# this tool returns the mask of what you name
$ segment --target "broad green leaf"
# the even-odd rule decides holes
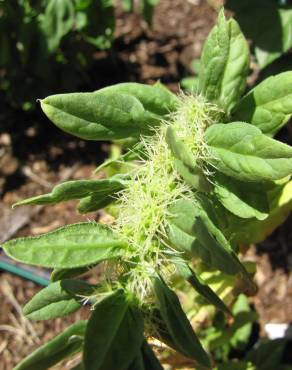
[[[176,170],[186,184],[194,189],[198,190],[202,192],[209,192],[212,188],[211,184],[207,181],[205,176],[199,167],[198,167],[194,169],[187,167],[182,161],[178,159],[174,159],[174,166]]]
[[[13,206],[18,206],[22,205],[55,204],[64,201],[75,199],[80,199],[89,196],[93,193],[98,195],[102,199],[108,195],[113,194],[123,189],[127,184],[126,180],[127,176],[117,175],[110,178],[98,180],[78,180],[65,182],[60,184],[56,185],[50,193],[30,198],[18,202]]]
[[[114,369],[118,366],[119,370],[126,370],[132,362],[139,352],[144,339],[143,332],[143,319],[141,313],[134,307],[132,307],[129,297],[125,296],[124,292],[119,290],[109,296],[96,305],[94,310],[89,320],[85,337],[84,356],[83,360],[85,365],[86,370],[105,370]]]
[[[192,328],[190,323],[185,314],[176,295],[160,278],[156,278],[154,284],[154,289],[161,315],[165,323],[173,341],[180,352],[186,356],[196,360],[199,364],[209,368],[211,367],[209,358],[200,343],[195,333]]]
[[[176,109],[178,98],[165,87],[161,84],[157,83],[153,85],[149,85],[136,83],[122,83],[111,86],[106,87],[100,90],[96,91],[96,93],[105,93],[107,92],[112,94],[117,93],[122,93],[131,95],[138,99],[142,104],[145,109],[150,112],[158,115],[163,116]]]
[[[145,339],[142,345],[141,350],[141,351],[130,366],[129,366],[128,370],[163,370],[163,368],[153,351]]]
[[[158,308],[154,308],[149,310],[149,314],[151,315],[152,319],[153,328],[151,328],[152,330],[150,334],[155,338],[164,343],[176,351],[179,352],[180,350],[181,349],[177,348],[166,325],[166,324],[163,319],[160,311]]]
[[[143,357],[145,370],[163,370],[163,368],[158,360],[149,344],[148,344],[146,340],[143,341],[142,348],[141,347]]]
[[[207,226],[213,227],[213,231],[218,233],[221,244],[212,236],[205,224],[207,217],[208,216],[204,215],[204,222],[202,219],[202,210],[199,204],[197,203],[186,200],[179,200],[172,205],[169,209],[169,229],[168,236],[172,244],[177,247],[203,259],[205,263],[219,269],[228,274],[235,274],[238,272],[237,263],[235,266],[231,257],[230,259],[231,248],[224,237],[212,222],[210,219]],[[205,242],[209,239],[209,243]]]
[[[173,127],[169,126],[167,129],[166,136],[166,141],[174,157],[175,157],[180,160],[187,166],[191,168],[196,168],[196,163],[191,151],[183,142],[183,141],[178,138]]]
[[[50,368],[64,359],[77,353],[82,350],[83,344],[83,339],[85,332],[87,321],[81,320],[67,328],[65,331],[43,345],[28,356],[15,367],[14,370],[45,370]]]
[[[51,274],[50,278],[51,282],[55,282],[59,280],[72,278],[78,276],[79,276],[87,272],[92,268],[90,267],[94,267],[95,265],[91,266],[87,266],[69,269],[54,269]]]
[[[239,273],[246,281],[252,291],[256,290],[255,286],[244,266],[240,262],[238,258],[232,249],[230,244],[225,238],[223,234],[212,222],[206,214],[202,213],[196,220],[194,226],[195,230],[195,234],[200,244],[204,246],[204,250],[198,250],[198,255],[207,263],[211,266],[217,268],[227,274],[235,274]]]
[[[170,150],[175,158],[175,165],[176,169],[180,175],[185,181],[188,185],[198,190],[203,191],[210,191],[210,183],[206,179],[203,173],[197,164],[192,153],[186,145],[177,136],[174,129],[170,126],[168,126],[166,134],[166,140]]]
[[[177,217],[176,219],[170,219],[168,223],[168,238],[172,245],[173,245],[180,250],[188,252],[189,254],[193,254],[193,248],[196,244],[196,249],[199,247],[203,248],[196,239],[192,232],[188,233],[188,232],[182,229],[179,221]],[[171,213],[175,210],[171,209],[170,211]]]
[[[269,217],[264,220],[245,220],[231,215],[228,219],[228,225],[224,232],[232,242],[237,243],[245,244],[247,245],[251,243],[258,243],[266,239],[278,226],[284,222],[291,212],[292,208],[292,180],[284,185],[280,185],[268,192],[270,212]]]
[[[246,37],[252,40],[255,50],[255,54],[259,64],[260,68],[264,68],[269,64],[281,56],[285,52],[289,50],[292,46],[291,31],[292,33],[292,11],[291,6],[284,5],[285,1],[263,0],[247,0],[243,1],[231,0],[226,1],[226,7],[235,12],[235,18],[239,23]]]
[[[153,127],[159,124],[160,116],[152,113],[147,110],[139,100],[132,95],[126,93],[108,92],[99,92],[89,93],[74,93],[54,95],[41,100],[41,106],[44,112],[55,125],[64,131],[68,133],[86,140],[107,140],[120,139],[130,137],[137,137],[143,134],[149,133]]]
[[[256,369],[263,370],[273,370],[277,369],[282,370],[282,366],[284,352],[287,347],[289,339],[287,338],[281,338],[273,340],[261,339],[258,344],[248,352],[246,356],[246,360],[251,362],[255,365]],[[286,368],[283,365],[283,370]]]
[[[252,317],[254,316],[249,305],[247,297],[243,294],[240,294],[232,308],[232,312],[234,316],[234,322],[231,328],[233,332],[230,341],[231,346],[236,349],[241,350],[245,349],[249,341],[252,330],[252,324],[253,322]]]
[[[176,267],[180,276],[181,276],[189,282],[197,292],[201,295],[208,301],[219,309],[229,314],[232,314],[228,308],[225,304],[203,280],[198,276],[195,273],[184,261],[180,259],[176,264]]]
[[[241,274],[252,290],[254,290],[254,286],[247,272],[244,267],[240,262],[223,234],[211,220],[205,211],[201,208],[199,204],[186,200],[179,200],[169,208],[169,218],[168,237],[170,241],[174,246],[200,258],[208,265],[230,275]]]
[[[41,27],[47,39],[48,46],[49,52],[54,52],[58,47],[63,37],[73,28],[74,22],[74,8],[73,4],[71,0],[50,0],[47,5],[44,13],[41,19]]]
[[[33,320],[46,320],[64,316],[76,311],[81,307],[80,298],[81,295],[90,295],[94,290],[94,288],[85,282],[76,280],[62,280],[50,284],[39,292],[24,306],[23,311],[24,315]]]
[[[126,247],[125,243],[117,239],[111,230],[105,226],[92,222],[90,223],[82,223],[69,225],[48,233],[37,236],[13,239],[5,243],[3,247],[7,255],[18,261],[39,266],[57,268],[72,268],[85,266],[97,263],[104,260],[119,257],[122,249]]]
[[[82,296],[89,296],[93,294],[97,291],[100,286],[101,285],[93,285],[86,282],[82,280],[70,279],[64,279],[56,283],[60,283],[62,289],[73,296],[77,296],[75,297]]]
[[[275,76],[271,76],[259,84],[240,100],[233,113],[234,119],[250,123],[257,127],[266,135],[273,136],[290,118],[292,114],[292,72],[284,72]]]
[[[226,21],[223,10],[219,15],[217,25],[213,28],[205,42],[201,58],[199,78],[199,91],[209,100],[219,105],[228,115],[244,91],[246,86],[246,78],[249,66],[249,51],[247,43],[236,21],[232,19]]]
[[[269,27],[266,28],[267,32],[264,37],[269,39],[270,44],[273,44],[271,51],[262,49],[259,43],[255,48],[255,54],[259,64],[261,68],[264,68],[278,58],[292,47],[292,41],[291,37],[292,27],[292,9],[286,8],[276,10],[278,13],[278,19],[280,32],[279,32],[275,32],[275,28]],[[278,35],[281,37],[281,41],[276,38]],[[279,40],[281,45],[279,48]],[[273,28],[274,32],[271,32]],[[263,32],[261,36],[263,38]]]
[[[104,208],[110,204],[115,201],[115,198],[110,195],[106,195],[106,196],[100,193],[93,193],[88,196],[83,198],[82,198],[78,204],[77,209],[79,213],[83,214],[96,211],[100,209]]]
[[[218,199],[226,209],[237,216],[243,218],[255,218],[259,220],[262,220],[268,217],[269,213],[269,206],[267,196],[264,188],[262,184],[258,183],[241,182],[217,172],[214,179],[214,192]]]
[[[241,122],[234,122],[227,124],[217,124],[210,127],[206,130],[205,138],[210,150],[214,157],[213,164],[218,170],[228,176],[230,176],[242,181],[266,181],[277,180],[286,177],[292,173],[292,148],[289,146],[266,136],[257,127]]]
[[[138,353],[134,360],[130,365],[127,370],[146,370],[144,366],[144,361],[141,353]]]

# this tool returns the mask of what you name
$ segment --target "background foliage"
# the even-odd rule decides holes
[[[4,90],[13,105],[29,109],[37,97],[45,96],[51,92],[77,90],[83,85],[88,83],[88,70],[92,67],[95,50],[110,50],[114,38],[115,24],[115,9],[113,0],[43,0],[39,1],[29,0],[0,0],[0,66],[2,73],[0,84],[0,90]],[[142,0],[139,8],[146,20],[150,23],[153,7],[159,2],[156,0]],[[133,1],[129,0],[121,2],[126,12],[134,10]]]

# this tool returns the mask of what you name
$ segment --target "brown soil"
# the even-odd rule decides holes
[[[47,121],[40,113],[26,114],[10,110],[4,102],[0,102],[1,111],[0,116],[0,194],[0,243],[12,237],[23,235],[33,235],[49,231],[65,224],[99,218],[99,214],[78,215],[75,209],[76,202],[69,202],[59,205],[47,207],[27,207],[11,210],[11,206],[16,200],[50,191],[53,185],[65,179],[78,179],[90,177],[96,165],[102,162],[108,153],[109,145],[84,142],[60,132]],[[190,73],[190,64],[192,60],[199,57],[204,39],[215,21],[216,13],[204,0],[161,0],[155,11],[151,30],[138,15],[126,15],[117,10],[117,21],[116,40],[111,53],[100,52],[95,55],[96,67],[92,72],[92,86],[87,86],[88,90],[122,81],[133,81],[150,83],[159,80],[166,84],[174,91],[178,91],[180,79]],[[70,323],[82,316],[86,316],[87,309],[69,318],[37,323],[27,323],[20,312],[20,306],[29,300],[40,289],[39,285],[2,271],[0,275],[0,294],[2,302],[0,316],[0,370],[9,370],[22,358],[39,345],[63,330]],[[265,243],[249,252],[258,263],[257,281],[259,285],[259,292],[254,301],[261,317],[260,321],[262,325],[267,322],[289,322],[291,318],[292,295],[291,270],[291,255],[288,250],[288,243],[292,237],[288,222]],[[62,364],[59,369],[71,368],[72,364]]]

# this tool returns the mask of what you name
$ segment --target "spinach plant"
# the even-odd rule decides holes
[[[91,305],[89,321],[79,321],[23,360],[15,369],[45,369],[78,352],[83,353],[78,369],[94,370],[163,369],[147,340],[153,336],[195,362],[199,368],[212,368],[212,362],[185,314],[175,291],[178,278],[188,282],[202,296],[227,315],[231,312],[224,302],[208,284],[200,272],[203,265],[214,271],[219,271],[241,286],[241,291],[252,293],[256,290],[251,276],[238,257],[238,246],[244,238],[254,239],[277,225],[277,195],[290,184],[289,179],[292,172],[292,148],[272,138],[273,134],[286,123],[292,112],[292,71],[269,78],[244,95],[249,64],[249,51],[247,43],[237,23],[232,19],[226,20],[222,10],[217,23],[206,40],[203,51],[197,93],[174,95],[159,83],[152,86],[134,83],[125,83],[107,87],[94,92],[53,95],[40,101],[43,111],[55,125],[66,132],[86,140],[123,140],[131,138],[132,147],[117,160],[129,169],[104,179],[71,181],[57,185],[50,193],[21,201],[15,205],[54,204],[71,199],[79,199],[78,211],[84,213],[114,204],[115,220],[111,226],[90,222],[69,225],[39,236],[19,238],[6,242],[3,247],[8,256],[25,263],[53,268],[51,284],[38,293],[24,308],[24,313],[33,320],[44,320],[67,315],[79,309],[84,301]],[[102,276],[96,285],[90,284],[77,277],[98,265]],[[113,161],[108,161],[98,169],[109,167]]]

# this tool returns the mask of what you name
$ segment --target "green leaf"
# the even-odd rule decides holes
[[[174,159],[174,166],[176,170],[181,177],[187,185],[194,189],[198,190],[202,192],[208,192],[211,190],[212,186],[210,182],[208,182],[205,176],[199,167],[197,167],[194,169],[191,168],[186,166],[182,161],[178,159]]]
[[[247,38],[252,40],[255,48],[255,54],[259,64],[260,68],[263,68],[281,56],[285,52],[289,50],[292,46],[291,31],[292,33],[292,11],[291,6],[284,5],[283,1],[265,0],[248,0],[242,1],[232,0],[228,0],[225,6],[236,13],[235,16]]]
[[[94,294],[100,286],[98,285],[93,285],[86,282],[82,280],[70,279],[64,279],[56,283],[60,283],[62,289],[68,293],[69,295],[77,297],[80,296],[89,296]]]
[[[248,273],[240,262],[222,233],[212,222],[207,215],[202,213],[196,220],[194,226],[196,236],[200,244],[204,246],[203,251],[198,250],[198,255],[207,263],[211,266],[217,268],[227,274],[235,274],[240,273],[253,288],[254,286]]]
[[[147,111],[139,100],[128,93],[106,92],[99,91],[91,93],[74,93],[54,95],[41,100],[41,106],[44,112],[55,125],[64,131],[68,133],[86,140],[107,140],[120,139],[130,137],[136,137],[150,132],[152,127],[159,124],[160,116]]]
[[[263,370],[268,370],[281,369],[281,364],[283,360],[283,356],[284,354],[285,348],[288,344],[288,338],[279,338],[281,339],[270,340],[264,339],[260,340],[257,344],[252,350],[247,353],[246,358],[247,361],[251,361],[256,367],[256,369]]]
[[[94,46],[99,49],[109,49],[111,45],[113,39],[115,26],[114,9],[112,0],[99,0],[98,2],[94,0],[89,0],[84,8],[76,14],[84,21],[80,22],[79,29],[81,34],[86,41]]]
[[[30,198],[17,202],[14,206],[26,205],[53,204],[74,199],[80,199],[89,196],[93,193],[97,196],[97,195],[102,199],[108,195],[113,194],[121,190],[126,186],[127,182],[127,176],[117,175],[110,178],[98,180],[78,180],[65,182],[57,185],[53,189],[50,193]]]
[[[292,148],[287,145],[266,136],[257,127],[241,122],[235,122],[227,124],[217,124],[210,127],[206,130],[205,138],[210,150],[214,157],[213,164],[218,170],[228,176],[230,176],[242,181],[269,181],[284,178],[292,173]]]
[[[292,72],[284,72],[275,76],[271,76],[259,84],[246,95],[242,99],[236,107],[233,113],[234,119],[250,123],[257,127],[266,135],[273,136],[290,118],[292,114]]]
[[[237,23],[232,19],[226,21],[223,9],[219,15],[217,25],[213,28],[205,42],[201,58],[199,78],[199,91],[209,100],[219,105],[228,115],[244,91],[246,86],[246,78],[249,66],[249,49],[246,41]]]
[[[154,353],[152,349],[149,345],[145,339],[144,341],[141,348],[143,357],[145,370],[163,370],[163,368]]]
[[[169,220],[168,237],[170,241],[174,246],[200,258],[208,265],[230,275],[240,273],[249,285],[252,290],[254,290],[254,285],[244,267],[240,262],[222,233],[209,217],[207,213],[203,210],[199,204],[186,200],[179,200],[172,205],[169,209]]]
[[[259,220],[263,220],[269,216],[269,206],[266,192],[262,184],[258,183],[251,183],[238,181],[222,174],[223,173],[216,173],[214,180],[214,192],[217,198],[226,209],[237,216],[243,218],[255,218]]]
[[[292,208],[292,181],[285,184],[276,186],[276,188],[268,192],[270,212],[269,217],[264,220],[259,220],[241,219],[232,215],[229,215],[228,220],[228,225],[225,229],[224,232],[231,241],[238,244],[245,244],[258,243],[264,240],[281,224],[285,221],[291,212]]]
[[[209,191],[211,187],[205,176],[197,164],[192,153],[186,145],[177,136],[174,129],[170,126],[168,126],[166,134],[166,140],[170,150],[175,158],[175,165],[176,169],[180,175],[185,181],[188,185],[198,190],[203,191]]]
[[[89,320],[85,337],[84,356],[83,360],[87,370],[105,370],[114,369],[118,366],[119,370],[126,370],[140,351],[141,346],[144,339],[143,332],[143,319],[140,312],[132,306],[129,297],[125,296],[124,292],[119,290],[109,296],[96,305],[94,310]]]
[[[270,22],[265,30],[267,32],[262,32],[261,41],[264,36],[266,39],[267,37],[271,46],[270,50],[265,50],[260,47],[261,40],[255,48],[255,54],[259,64],[262,69],[278,58],[292,47],[291,33],[292,31],[292,9],[287,8],[277,9],[279,26],[279,31],[275,31],[275,27],[270,27]],[[277,39],[280,35],[281,40]],[[263,37],[263,33],[265,34]]]
[[[230,343],[233,348],[241,350],[245,349],[250,339],[250,336],[252,332],[252,325],[254,317],[253,313],[250,308],[247,297],[243,294],[240,294],[232,308],[232,310],[234,317],[234,322],[231,328],[232,332],[232,336],[230,339]]]
[[[77,209],[79,213],[83,214],[96,211],[106,207],[107,206],[116,200],[115,198],[110,195],[104,196],[103,194],[99,193],[93,193],[88,196],[84,198],[82,198],[78,204]]]
[[[130,366],[129,366],[128,370],[163,370],[163,368],[154,353],[152,349],[149,345],[145,339],[142,345],[141,350],[141,351]]]
[[[166,134],[166,141],[174,157],[175,157],[180,160],[187,166],[193,169],[196,168],[196,163],[191,151],[183,142],[183,141],[178,138],[173,127],[169,126],[168,126]]]
[[[81,275],[89,271],[91,267],[94,267],[95,265],[91,266],[87,266],[69,269],[54,269],[51,274],[50,278],[51,282],[55,282],[59,280],[71,278]]]
[[[161,315],[165,323],[173,341],[180,352],[186,356],[198,361],[198,363],[208,368],[211,367],[210,361],[206,353],[200,343],[195,333],[192,328],[190,323],[185,314],[176,295],[160,278],[156,278],[154,285],[155,294],[158,302]]]
[[[143,358],[141,353],[139,353],[134,360],[130,365],[127,370],[146,370],[144,366],[144,363]]]
[[[13,239],[5,243],[3,247],[7,255],[18,261],[39,266],[57,268],[72,268],[85,266],[97,263],[104,260],[119,257],[122,249],[126,247],[125,243],[117,239],[110,229],[105,226],[92,222],[90,223],[82,223],[69,225],[48,233],[37,236]]]
[[[48,46],[49,52],[54,52],[58,48],[61,41],[64,36],[73,28],[74,22],[74,8],[73,4],[71,0],[50,0],[48,3],[44,14],[41,18],[41,27],[47,39]]]
[[[149,314],[150,316],[151,314],[153,327],[151,328],[152,330],[150,334],[155,338],[164,343],[168,346],[175,350],[175,351],[180,352],[180,349],[176,347],[176,346],[166,325],[166,324],[163,319],[160,310],[157,308],[151,308],[153,309],[149,309]]]
[[[175,94],[171,93],[167,88],[160,83],[157,83],[153,85],[149,85],[136,83],[122,83],[111,86],[109,86],[97,91],[97,93],[109,93],[113,94],[117,93],[128,94],[134,97],[140,101],[143,106],[147,111],[158,115],[163,116],[169,113],[175,109],[178,103],[178,99]]]
[[[168,229],[167,233],[169,241],[177,248],[192,254],[193,246],[198,244],[196,237],[194,233],[194,224],[195,220],[199,215],[199,209],[194,202],[186,200],[179,200],[174,203],[168,210],[169,217],[168,218]]]
[[[187,264],[183,259],[179,259],[176,264],[177,269],[179,274],[191,284],[194,289],[208,301],[216,307],[221,310],[229,314],[232,314],[228,308],[225,304],[201,278],[195,274],[195,273]]]
[[[182,89],[189,92],[196,93],[198,90],[199,82],[199,78],[197,77],[184,77],[180,82]]]
[[[48,342],[43,345],[32,353],[17,365],[13,370],[44,370],[48,369],[54,365],[58,363],[64,359],[75,354],[82,350],[83,344],[83,335],[84,337],[87,321],[80,320],[76,323],[72,325],[60,334]]]
[[[95,288],[85,282],[76,280],[63,280],[52,283],[38,293],[24,306],[23,311],[24,315],[33,320],[46,320],[65,316],[74,312],[81,307],[80,299],[80,295],[90,295],[94,290]]]

